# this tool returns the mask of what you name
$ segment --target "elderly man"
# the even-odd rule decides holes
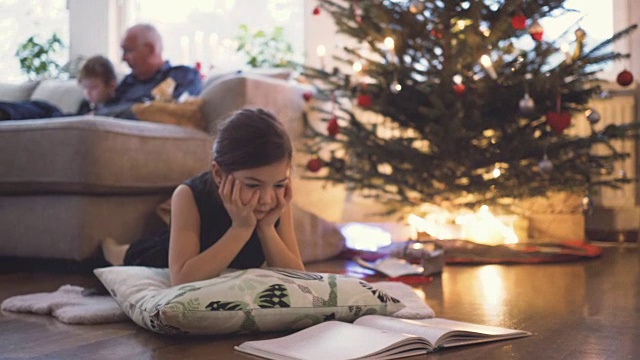
[[[112,100],[98,111],[95,111],[97,115],[113,116],[122,118],[137,119],[130,109],[132,104],[152,100],[151,91],[170,76],[175,82],[175,87],[173,91],[173,98],[177,99],[185,93],[194,96],[200,94],[202,86],[199,73],[193,68],[185,66],[172,66],[169,62],[164,60],[162,54],[163,46],[161,36],[155,27],[149,24],[137,24],[128,29],[121,43],[123,53],[122,58],[131,68],[131,73],[124,78],[118,86]]]

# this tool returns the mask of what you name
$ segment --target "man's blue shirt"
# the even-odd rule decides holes
[[[145,80],[138,80],[131,74],[127,75],[120,83],[116,89],[114,97],[104,106],[96,111],[96,115],[113,116],[123,118],[136,119],[130,109],[132,104],[152,100],[151,90],[170,76],[176,83],[173,95],[174,99],[178,99],[185,92],[192,96],[198,96],[202,89],[202,85],[199,72],[192,68],[185,66],[171,66],[167,60],[160,70],[150,78]]]

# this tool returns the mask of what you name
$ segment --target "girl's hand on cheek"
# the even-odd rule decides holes
[[[244,204],[240,197],[241,185],[239,181],[234,179],[232,175],[228,175],[223,180],[219,190],[219,193],[224,205],[232,220],[232,226],[244,228],[256,228],[257,220],[253,212],[258,202],[259,196],[259,192],[254,190],[248,203]]]
[[[269,227],[273,228],[277,220],[281,215],[283,210],[287,204],[289,204],[292,198],[292,190],[288,182],[283,190],[276,193],[277,199],[277,203],[275,207],[258,222],[258,226],[265,228]]]

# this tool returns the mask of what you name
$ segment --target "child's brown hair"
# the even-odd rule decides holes
[[[273,114],[262,109],[243,109],[236,112],[221,124],[213,148],[213,160],[217,163],[224,173],[229,173],[245,169],[255,168],[272,164],[282,160],[292,161],[293,148],[289,137],[283,125]]]
[[[98,55],[99,56],[94,56],[86,60],[86,61],[81,68],[78,74],[78,82],[88,78],[95,78],[99,79],[106,85],[116,81],[116,76],[115,71],[113,65],[110,60],[105,57]]]

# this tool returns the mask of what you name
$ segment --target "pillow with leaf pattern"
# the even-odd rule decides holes
[[[115,299],[124,312],[137,324],[152,331],[165,334],[236,334],[301,329],[329,320],[336,320],[350,322],[361,316],[371,314],[390,315],[406,307],[400,301],[362,280],[344,275],[307,272],[273,268],[237,270],[227,272],[216,278],[171,287],[168,269],[162,269],[132,266],[114,266],[93,270],[96,275]]]

